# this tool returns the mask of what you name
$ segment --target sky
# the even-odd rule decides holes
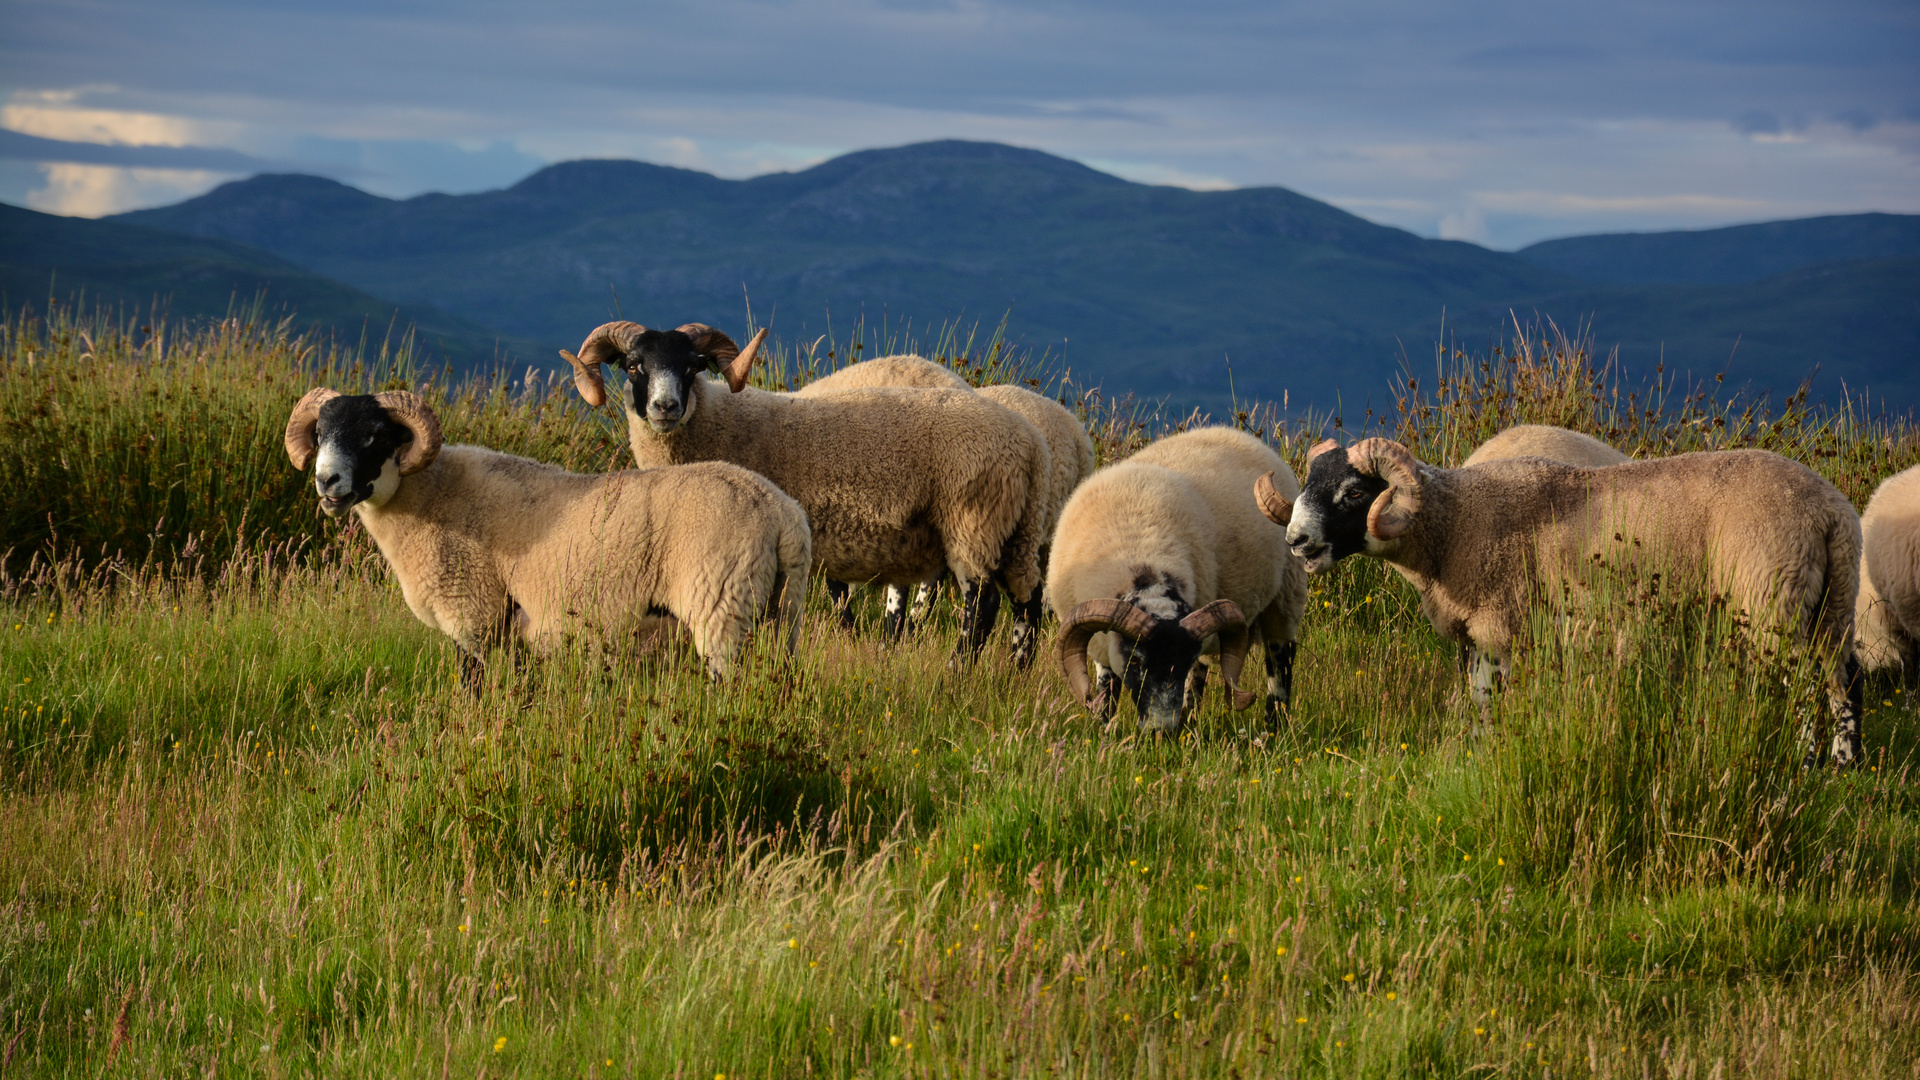
[[[1690,228],[1858,211],[1920,212],[1920,4],[1910,0],[1615,0],[1611,2],[1366,0],[1153,3],[1058,0],[704,0],[695,4],[466,0],[0,0],[0,201],[86,217],[178,201],[254,171],[318,173],[390,197],[504,187],[548,163],[584,157],[627,157],[740,177],[807,167],[845,152],[944,138],[992,140],[1045,150],[1133,180],[1207,189],[1279,185],[1412,232],[1510,249],[1565,234]]]

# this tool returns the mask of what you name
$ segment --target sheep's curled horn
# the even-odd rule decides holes
[[[1421,507],[1420,463],[1403,445],[1385,438],[1370,438],[1354,444],[1347,449],[1349,463],[1355,468],[1386,480],[1390,486],[1376,498],[1368,511],[1367,533],[1385,541],[1399,537],[1409,529]]]
[[[411,475],[427,467],[437,456],[444,439],[434,412],[417,395],[402,391],[384,391],[372,396],[393,420],[408,428],[414,437],[399,457],[400,475]],[[313,388],[297,402],[289,418],[284,437],[286,450],[295,468],[304,472],[312,463],[317,453],[315,430],[321,408],[340,394],[328,388]]]
[[[628,321],[615,321],[596,327],[584,341],[577,354],[564,350],[558,352],[574,368],[574,385],[584,400],[591,406],[602,406],[607,400],[600,365],[615,361],[622,355],[630,354],[640,335],[648,331],[643,325]],[[767,333],[765,327],[758,331],[743,350],[725,333],[704,324],[690,323],[676,328],[691,339],[696,352],[720,369],[732,392],[743,390],[753,361]]]
[[[1104,702],[1090,695],[1091,682],[1087,672],[1087,650],[1091,637],[1101,632],[1117,632],[1134,641],[1150,633],[1156,624],[1154,617],[1125,601],[1108,597],[1085,601],[1073,610],[1062,630],[1059,649],[1062,668],[1074,697],[1090,709],[1099,709]],[[1237,684],[1250,644],[1243,613],[1234,602],[1222,598],[1188,614],[1179,625],[1198,641],[1218,634],[1221,648],[1221,669],[1235,709],[1245,709],[1255,702],[1255,694],[1241,690]]]
[[[1270,471],[1257,480],[1254,488],[1255,500],[1265,516],[1275,523],[1284,527],[1290,523],[1292,503],[1278,492],[1272,481],[1273,473]],[[1323,453],[1339,449],[1338,443],[1331,439],[1325,439],[1311,447],[1308,452],[1308,464]]]

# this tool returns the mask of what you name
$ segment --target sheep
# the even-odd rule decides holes
[[[1123,685],[1135,702],[1143,730],[1167,735],[1178,731],[1204,691],[1205,669],[1197,663],[1203,652],[1215,653],[1234,709],[1249,707],[1256,698],[1237,684],[1247,654],[1255,640],[1264,643],[1267,724],[1276,724],[1291,702],[1293,666],[1306,598],[1305,568],[1246,498],[1247,485],[1269,474],[1284,491],[1298,492],[1288,465],[1258,438],[1229,428],[1203,428],[1160,439],[1128,459],[1094,473],[1069,499],[1056,530],[1045,596],[1062,624],[1058,656],[1073,696],[1101,715],[1110,718]],[[1092,680],[1087,671],[1089,655],[1095,660]]]
[[[1530,457],[1447,471],[1423,464],[1398,442],[1372,437],[1341,452],[1330,440],[1312,448],[1307,483],[1292,500],[1269,484],[1256,484],[1254,498],[1273,522],[1285,525],[1288,545],[1315,574],[1354,554],[1384,559],[1414,586],[1436,631],[1460,643],[1472,667],[1472,691],[1484,719],[1490,715],[1492,689],[1508,667],[1511,646],[1534,600],[1563,588],[1585,589],[1589,566],[1645,546],[1665,570],[1702,579],[1757,619],[1776,618],[1829,660],[1828,696],[1835,723],[1831,755],[1842,767],[1860,760],[1861,686],[1851,638],[1860,544],[1859,522],[1843,494],[1803,465],[1762,450],[1704,452],[1588,470]],[[1801,732],[1809,766],[1825,759],[1810,716]]]
[[[725,459],[760,473],[800,501],[813,527],[815,568],[827,579],[916,586],[951,571],[965,597],[960,653],[975,657],[991,630],[998,586],[1023,603],[1040,583],[1036,551],[1043,540],[1050,465],[1046,444],[1026,421],[970,391],[863,389],[816,397],[777,394],[745,386],[764,329],[742,351],[725,334],[699,323],[659,332],[628,321],[596,327],[576,353],[561,353],[574,366],[576,390],[593,406],[607,400],[600,365],[613,362],[629,375],[623,399],[632,451],[642,466]],[[708,366],[722,370],[724,385],[698,377]]]
[[[1602,467],[1627,463],[1631,458],[1594,437],[1564,428],[1546,425],[1518,425],[1501,431],[1476,448],[1460,467],[1471,467],[1488,461],[1530,457],[1536,457],[1580,467]]]
[[[1920,465],[1886,479],[1876,488],[1860,520],[1863,535],[1859,593],[1855,621],[1857,648],[1863,665],[1870,670],[1899,666],[1910,691],[1920,688]]]
[[[605,644],[624,634],[639,634],[650,616],[669,614],[685,627],[714,679],[729,673],[758,614],[769,611],[785,624],[785,648],[791,653],[803,608],[812,551],[810,531],[800,505],[760,476],[723,462],[588,476],[468,444],[444,446],[434,411],[412,393],[394,392],[349,397],[318,387],[299,399],[287,423],[284,447],[297,470],[313,465],[321,510],[334,518],[352,509],[393,569],[408,606],[420,621],[453,637],[462,658],[463,680],[477,690],[486,648],[518,639],[545,651],[576,631]]]
[[[1095,470],[1096,456],[1090,436],[1074,413],[1054,400],[1018,385],[1000,384],[977,388],[978,393],[1028,420],[1046,441],[1052,465],[1052,478],[1044,536],[1050,537],[1060,511],[1075,488]],[[934,389],[972,389],[971,385],[947,367],[911,354],[876,358],[847,366],[796,391],[800,396],[818,396],[855,388],[888,386]],[[932,586],[921,586],[909,613],[902,590],[889,586],[886,599],[887,625],[890,635],[896,637],[924,619],[931,606]],[[1015,659],[1022,667],[1037,643],[1039,622],[1044,612],[1044,601],[1038,592],[1024,604],[1016,605],[1013,634]],[[830,581],[828,588],[844,604],[845,585]],[[1039,557],[1042,572],[1046,569],[1049,545],[1043,542]]]
[[[945,389],[971,392],[973,388],[965,379],[947,367],[913,354],[896,354],[857,362],[810,382],[793,392],[795,396],[816,397],[855,389],[896,388]],[[898,639],[912,626],[923,620],[931,608],[934,585],[922,583],[917,589],[910,613],[903,588],[894,584],[885,587],[885,633],[889,638]],[[851,629],[854,621],[848,583],[828,578],[826,586],[830,601],[839,612],[844,626]]]
[[[854,363],[807,383],[793,393],[797,396],[819,396],[854,389],[883,388],[906,388],[972,390],[971,384],[950,368],[913,354],[896,354]]]

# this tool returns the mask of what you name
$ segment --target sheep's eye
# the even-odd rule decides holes
[[[368,435],[363,441],[363,446],[371,447],[376,442],[376,437],[372,435]]]

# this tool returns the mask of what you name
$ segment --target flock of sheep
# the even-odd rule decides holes
[[[1841,493],[1805,466],[1762,450],[1721,451],[1639,461],[1571,430],[1527,426],[1500,433],[1455,470],[1432,467],[1386,438],[1314,446],[1304,487],[1270,446],[1246,432],[1210,427],[1169,436],[1100,471],[1083,424],[1060,404],[1014,385],[973,389],[947,368],[910,355],[866,360],[790,394],[746,385],[765,330],[744,348],[701,323],[663,332],[622,321],[597,327],[569,360],[577,390],[591,406],[607,402],[604,364],[627,374],[622,401],[637,469],[587,476],[475,446],[444,446],[432,409],[404,391],[353,397],[315,388],[295,405],[285,443],[296,468],[313,467],[322,511],[356,514],[394,571],[414,615],[453,638],[475,686],[488,650],[517,640],[543,650],[574,637],[615,652],[663,616],[678,623],[715,678],[728,674],[757,623],[780,624],[791,653],[810,574],[822,575],[842,606],[852,582],[885,586],[888,636],[905,634],[949,575],[963,600],[958,661],[972,660],[989,637],[1004,592],[1013,605],[1013,660],[1024,668],[1035,653],[1045,609],[1059,621],[1058,660],[1076,698],[1105,719],[1130,695],[1147,732],[1177,732],[1215,673],[1236,709],[1260,699],[1240,683],[1249,651],[1262,645],[1266,720],[1277,724],[1289,705],[1309,575],[1353,554],[1383,559],[1414,585],[1436,630],[1459,643],[1476,702],[1486,711],[1532,605],[1547,595],[1594,595],[1594,568],[1632,561],[1714,590],[1762,628],[1807,642],[1821,657],[1834,730],[1827,742],[1812,715],[1802,721],[1808,764],[1860,760],[1861,660],[1920,677],[1920,467],[1886,481],[1860,517]]]

